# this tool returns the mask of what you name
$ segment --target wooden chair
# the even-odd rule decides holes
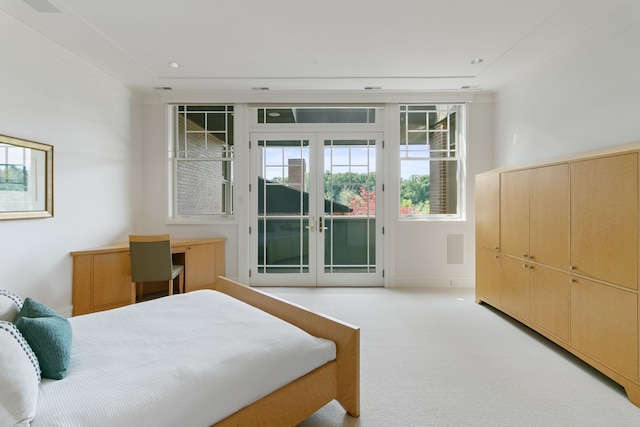
[[[132,285],[132,294],[131,292],[132,303],[136,303],[136,289],[138,293],[138,300],[142,299],[143,289],[144,282],[153,282],[168,281],[168,294],[173,295],[173,280],[178,276],[178,293],[184,293],[184,281],[183,276],[184,266],[180,265],[173,265],[170,238],[170,234],[164,234],[160,235],[130,235],[129,239]]]

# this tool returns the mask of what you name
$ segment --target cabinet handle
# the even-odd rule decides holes
[[[499,248],[500,247],[496,246],[495,245],[494,250],[499,250]]]
[[[530,267],[526,264],[523,264],[522,266],[523,268],[527,268]]]
[[[569,267],[570,272],[571,271],[576,270],[576,267],[571,265]]]
[[[569,283],[575,283],[576,281],[575,279],[571,278],[568,279]]]

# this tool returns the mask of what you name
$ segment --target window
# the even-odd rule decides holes
[[[232,199],[233,183],[233,106],[217,105],[173,105],[171,109],[171,122],[172,136],[169,149],[170,193],[169,217],[173,219],[205,219],[231,215],[233,211]]]
[[[376,108],[360,107],[276,107],[272,108],[257,108],[257,123],[264,124],[372,124],[376,124]]]
[[[400,105],[400,217],[404,219],[450,218],[462,216],[460,199],[462,166],[460,131],[462,105]]]

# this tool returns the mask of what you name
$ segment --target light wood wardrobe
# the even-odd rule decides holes
[[[640,319],[638,309],[638,276],[639,166],[640,144],[629,144],[624,146],[588,153],[528,167],[490,171],[476,176],[476,301],[493,306],[543,335],[591,365],[624,387],[631,402],[640,407],[639,346]]]

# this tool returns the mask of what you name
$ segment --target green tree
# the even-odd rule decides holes
[[[412,175],[407,179],[402,179],[401,182],[400,196],[401,200],[401,212],[405,214],[410,213],[417,214],[421,213],[427,215],[430,211],[430,179],[429,175]]]
[[[428,201],[430,198],[430,179],[429,175],[411,175],[407,180],[401,180],[401,199],[411,200],[415,204]]]
[[[360,196],[360,188],[364,188],[369,193],[375,192],[376,182],[376,177],[375,172],[358,174],[349,172],[345,173],[336,173],[332,174],[327,170],[324,175],[324,184],[325,198],[339,203],[347,204],[350,199],[350,195]]]

